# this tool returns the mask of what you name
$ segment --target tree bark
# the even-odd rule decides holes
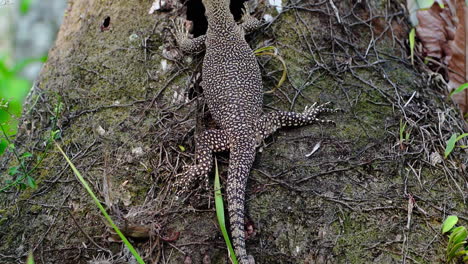
[[[261,1],[255,16],[272,15],[273,22],[247,38],[253,48],[274,45],[287,65],[288,81],[272,93],[265,93],[265,112],[274,109],[299,111],[316,101],[330,102],[344,111],[326,117],[336,122],[336,126],[313,125],[301,128],[281,130],[266,141],[257,157],[249,179],[247,209],[250,230],[246,249],[260,263],[388,263],[403,262],[436,263],[444,260],[444,237],[440,235],[440,225],[447,214],[457,214],[466,226],[467,153],[457,147],[445,160],[443,156],[446,140],[463,129],[457,112],[444,98],[436,78],[429,78],[421,61],[416,58],[416,68],[408,60],[406,38],[408,30],[403,9],[398,3],[383,1],[363,1],[353,4],[348,1],[292,1],[279,13]],[[199,86],[188,89],[190,81],[201,60],[200,56],[182,56],[177,50],[169,31],[172,17],[183,14],[184,8],[148,15],[151,2],[74,0],[70,2],[55,45],[29,98],[16,143],[19,152],[28,151],[35,155],[26,162],[38,184],[38,188],[0,193],[0,263],[23,263],[29,251],[33,252],[37,263],[109,263],[133,263],[132,258],[111,230],[56,148],[44,146],[52,131],[60,130],[60,144],[136,247],[147,263],[227,263],[227,251],[216,221],[213,203],[213,193],[194,188],[190,194],[178,197],[173,187],[176,175],[193,162],[194,135],[214,125],[205,109]],[[273,57],[258,57],[264,75],[265,91],[271,90],[281,75],[281,63]],[[4,173],[17,163],[11,153],[1,156],[0,167]],[[218,155],[222,180],[226,179],[227,155]],[[110,17],[110,26],[103,25],[105,18]],[[38,164],[36,158],[43,155],[45,160]]]

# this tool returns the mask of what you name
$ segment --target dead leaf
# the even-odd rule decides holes
[[[468,32],[468,8],[464,0],[443,0],[443,9],[438,3],[434,3],[429,9],[417,10],[417,16],[419,23],[416,29],[417,36],[423,45],[423,56],[437,59],[440,63],[448,69],[446,75],[448,79],[449,92],[457,88],[462,84],[468,82],[467,57],[468,49],[467,47],[466,36]],[[454,95],[453,99],[458,105],[463,113],[468,113],[468,89],[461,93]],[[436,70],[441,67],[438,64]]]
[[[448,45],[448,28],[452,25],[447,23],[447,22],[442,16],[442,12],[448,12],[444,9],[441,9],[438,4],[434,4],[430,9],[422,10],[417,11],[417,17],[419,21],[419,24],[416,28],[416,32],[418,37],[423,44],[423,56],[427,56],[438,59],[442,60],[447,57]]]
[[[458,0],[456,7],[456,17],[458,20],[458,25],[455,32],[455,39],[449,43],[452,51],[452,55],[449,61],[449,82],[448,84],[451,90],[455,90],[462,84],[468,82],[468,64],[467,60],[468,48],[466,37],[468,33],[468,8],[464,1]],[[453,100],[457,103],[464,114],[468,112],[468,90],[465,89],[463,92],[453,95]]]

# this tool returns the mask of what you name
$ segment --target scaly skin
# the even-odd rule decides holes
[[[202,70],[202,86],[206,102],[213,117],[220,129],[206,131],[197,138],[197,165],[193,166],[179,177],[178,184],[183,191],[187,190],[198,177],[202,176],[208,181],[208,173],[212,166],[212,156],[214,152],[230,150],[230,158],[227,183],[227,197],[231,236],[237,257],[241,264],[250,264],[254,263],[253,257],[247,255],[245,246],[244,215],[245,189],[250,170],[255,157],[256,146],[266,137],[282,126],[298,126],[318,122],[332,122],[327,120],[320,120],[315,117],[322,112],[335,112],[324,105],[308,107],[303,113],[285,112],[272,112],[264,115],[262,111],[263,89],[260,69],[254,54],[244,37],[245,31],[252,31],[260,25],[259,21],[250,16],[248,10],[244,13],[244,24],[238,25],[229,10],[229,0],[203,0],[208,21],[208,29],[206,35],[190,40],[182,22],[177,22],[175,36],[180,48],[187,52],[197,52],[206,49]]]

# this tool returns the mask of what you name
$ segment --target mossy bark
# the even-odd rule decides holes
[[[249,180],[247,210],[254,233],[247,242],[248,250],[259,263],[395,263],[399,262],[436,263],[444,260],[444,239],[438,229],[446,214],[458,214],[466,226],[467,154],[458,148],[446,159],[439,159],[451,134],[460,131],[456,115],[434,83],[408,62],[405,41],[408,28],[400,5],[383,1],[365,1],[354,5],[343,1],[332,6],[328,0],[320,4],[304,1],[285,6],[281,15],[261,3],[257,12],[271,14],[276,18],[272,23],[248,38],[255,49],[273,43],[288,66],[288,82],[264,98],[266,109],[300,110],[316,101],[329,101],[344,111],[326,117],[336,122],[336,126],[311,125],[303,128],[282,130],[269,138],[258,154]],[[53,130],[61,130],[58,141],[127,234],[141,237],[132,241],[148,263],[227,263],[227,251],[216,222],[211,193],[196,189],[187,197],[177,197],[172,187],[176,174],[193,161],[194,134],[213,125],[198,92],[185,90],[201,58],[182,56],[174,48],[170,32],[170,20],[178,11],[148,15],[151,2],[74,0],[70,2],[54,48],[29,98],[16,143],[20,151],[27,151],[46,158],[33,172],[39,188],[0,193],[0,263],[23,263],[28,251],[34,250],[36,263],[86,263],[93,260],[108,260],[112,263],[134,263],[131,257],[108,227],[58,151],[43,147]],[[274,59],[260,57],[266,91],[275,86],[282,65]],[[14,163],[12,154],[1,156],[0,165],[4,172]],[[227,155],[219,155],[222,175],[226,174]],[[110,28],[100,28],[106,16],[111,18]],[[34,158],[25,162],[30,169],[37,164]],[[309,154],[318,145],[318,151]]]

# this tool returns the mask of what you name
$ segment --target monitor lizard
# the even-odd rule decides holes
[[[231,235],[237,258],[241,264],[254,263],[253,257],[247,255],[245,246],[244,213],[245,192],[247,179],[255,156],[257,146],[268,136],[280,127],[287,126],[300,126],[316,122],[333,123],[332,121],[318,119],[317,115],[323,112],[336,112],[326,107],[327,103],[320,105],[315,104],[305,109],[302,113],[278,111],[266,113],[262,112],[263,96],[263,88],[260,68],[255,56],[245,39],[245,34],[259,28],[262,23],[250,15],[249,9],[245,6],[241,24],[237,24],[232,15],[229,8],[229,0],[203,0],[208,26],[206,34],[195,38],[190,38],[183,21],[177,20],[174,24],[174,36],[180,49],[189,54],[206,50],[203,61],[202,70],[202,87],[206,103],[212,116],[219,128],[205,131],[196,137],[196,164],[178,176],[176,185],[183,191],[187,191],[197,178],[203,177],[208,182],[208,174],[213,164],[213,153],[230,150],[227,186],[227,200]]]

